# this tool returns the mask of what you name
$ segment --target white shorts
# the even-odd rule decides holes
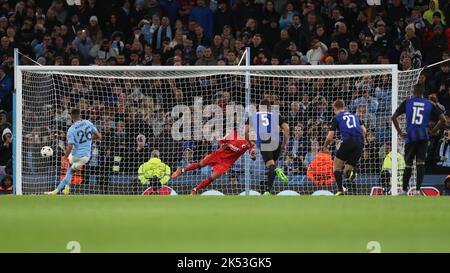
[[[85,165],[89,162],[90,158],[91,157],[75,157],[70,154],[68,158],[71,165],[72,170],[75,171],[77,171],[82,168],[81,167]]]

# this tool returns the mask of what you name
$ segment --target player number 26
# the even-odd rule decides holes
[[[92,135],[91,131],[87,128],[83,131],[83,130],[76,131],[78,132],[76,133],[79,138],[79,143],[81,144],[87,141],[92,139]]]

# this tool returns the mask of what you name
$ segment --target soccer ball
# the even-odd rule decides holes
[[[49,157],[53,156],[53,150],[52,148],[48,146],[43,146],[45,147],[42,147],[40,152],[42,157],[46,158]]]

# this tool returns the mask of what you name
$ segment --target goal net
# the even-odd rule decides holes
[[[381,185],[380,176],[384,158],[399,141],[394,142],[390,117],[393,103],[397,104],[410,93],[418,77],[418,72],[397,73],[393,65],[381,66],[368,66],[206,67],[18,67],[18,84],[17,137],[16,168],[19,179],[17,193],[38,194],[54,189],[68,166],[62,159],[66,144],[66,132],[71,123],[70,108],[80,108],[83,118],[91,120],[103,135],[103,140],[94,142],[90,162],[72,177],[71,194],[142,194],[148,188],[157,191],[152,182],[142,183],[138,178],[138,168],[153,156],[157,156],[174,171],[200,160],[206,155],[218,148],[218,140],[233,128],[242,129],[249,114],[263,98],[278,106],[279,114],[288,121],[291,133],[287,148],[278,163],[290,179],[285,185],[276,177],[273,192],[306,194],[335,192],[336,187],[332,173],[332,163],[339,141],[335,142],[330,150],[331,157],[322,154],[321,150],[333,115],[332,102],[338,99],[344,100],[348,111],[356,114],[364,123],[368,131],[365,146],[357,168],[358,174],[355,181],[343,184],[349,194],[370,194],[372,187]],[[256,161],[250,160],[248,153],[244,154],[227,173],[201,191],[215,190],[226,195],[251,194],[262,191],[261,186],[266,179],[266,168],[258,151]],[[213,171],[207,166],[185,174],[165,185],[171,193],[187,194]],[[52,146],[54,153],[52,157],[42,157],[40,151],[43,146]],[[391,181],[397,181],[396,169]]]

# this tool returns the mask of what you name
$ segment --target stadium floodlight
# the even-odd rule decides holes
[[[137,172],[140,165],[148,160],[152,151],[157,150],[162,161],[174,170],[201,158],[217,147],[216,140],[226,134],[225,128],[243,127],[247,116],[261,99],[266,98],[279,106],[279,111],[288,121],[292,134],[287,150],[278,163],[289,177],[287,185],[275,180],[275,191],[293,190],[301,194],[310,194],[319,190],[336,191],[332,179],[324,179],[329,165],[308,172],[308,166],[320,151],[332,116],[332,102],[338,99],[344,100],[348,109],[363,120],[368,130],[368,140],[358,167],[358,175],[355,181],[344,185],[349,194],[369,195],[373,186],[379,186],[381,164],[391,149],[402,152],[402,142],[392,128],[390,116],[400,102],[411,94],[422,69],[403,72],[397,71],[397,65],[249,66],[30,66],[15,65],[16,91],[14,97],[14,181],[16,194],[40,194],[53,188],[59,180],[65,164],[61,162],[61,152],[65,144],[65,133],[70,120],[68,113],[72,107],[80,108],[84,116],[92,121],[103,135],[102,141],[95,144],[91,160],[74,182],[72,194],[142,194],[150,185],[140,183]],[[226,175],[215,181],[207,188],[234,195],[252,191],[261,192],[260,183],[265,180],[265,168],[259,153],[256,161],[248,160],[248,154],[241,157]],[[167,186],[180,194],[187,194],[212,170],[204,168],[167,182]],[[398,178],[402,174],[397,172],[397,154],[392,152],[392,193],[396,195]],[[40,149],[49,145],[55,153],[50,157],[41,157]],[[329,150],[334,154],[335,146]]]

